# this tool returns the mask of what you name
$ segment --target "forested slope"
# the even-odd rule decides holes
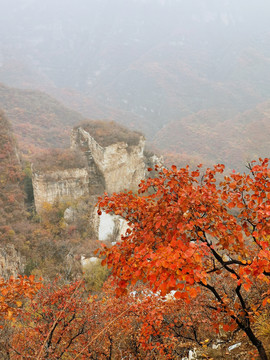
[[[36,149],[42,149],[50,147],[68,147],[70,131],[73,125],[83,120],[83,117],[78,113],[67,108],[50,96],[42,92],[34,90],[26,90],[10,88],[0,83],[0,107],[5,111],[11,122],[20,147],[23,152],[30,153]]]
[[[185,162],[201,163],[224,163],[230,168],[243,169],[247,162],[260,157],[269,157],[270,112],[270,101],[266,101],[247,111],[241,112],[233,116],[229,110],[220,110],[216,109],[200,111],[194,114],[175,121],[171,122],[158,132],[154,140],[154,144],[164,151],[170,162],[185,166]]]
[[[1,241],[7,241],[12,240],[15,235],[14,228],[13,229],[15,223],[22,220],[24,216],[24,193],[21,185],[23,179],[23,175],[19,161],[18,154],[15,141],[12,133],[11,126],[9,122],[2,111],[0,111],[0,190],[0,237]]]

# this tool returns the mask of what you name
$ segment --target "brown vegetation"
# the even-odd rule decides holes
[[[75,111],[68,109],[56,100],[43,92],[32,90],[26,90],[10,88],[0,83],[0,106],[6,113],[14,129],[14,133],[17,138],[21,151],[26,155],[35,153],[41,149],[45,149],[51,147],[67,147],[69,144],[69,137],[72,126],[81,121],[83,117]]]
[[[16,143],[13,137],[11,127],[3,112],[0,112],[0,190],[0,239],[1,241],[14,239],[15,233],[14,226],[16,222],[21,220],[23,216],[24,204],[24,194],[21,185],[23,174],[21,170],[19,160],[17,156]]]
[[[101,146],[105,147],[119,142],[123,142],[130,146],[134,146],[138,145],[140,140],[143,135],[137,131],[132,131],[121,125],[113,121],[87,121],[79,124],[77,127],[81,127],[91,135]]]
[[[35,171],[42,172],[51,171],[64,170],[69,169],[82,168],[86,167],[86,160],[82,153],[78,151],[74,150],[66,149],[52,149],[39,153],[33,160],[33,166]]]

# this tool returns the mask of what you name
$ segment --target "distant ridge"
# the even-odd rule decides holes
[[[167,154],[171,154],[170,161],[176,162],[179,161],[178,165],[185,165],[184,161],[191,161],[206,163],[224,163],[232,169],[244,170],[245,166],[249,161],[258,159],[260,157],[269,157],[270,147],[270,100],[259,104],[251,110],[245,111],[233,116],[227,110],[208,109],[169,123],[155,136],[154,143]]]
[[[11,88],[0,83],[0,107],[5,111],[13,126],[14,132],[18,140],[20,148],[23,153],[28,154],[38,149],[44,149],[52,147],[68,147],[70,130],[73,126],[84,119],[82,115],[75,111],[69,109],[53,98],[45,93],[35,90],[26,90]]]

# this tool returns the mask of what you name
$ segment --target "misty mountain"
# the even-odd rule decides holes
[[[238,114],[252,109],[270,98],[270,29],[269,25],[270,5],[266,0],[253,1],[235,0],[165,0],[90,0],[63,0],[43,2],[39,0],[12,0],[1,7],[0,18],[1,46],[0,51],[0,81],[13,87],[41,89],[52,95],[62,102],[78,111],[86,117],[95,119],[99,118],[114,120],[144,131],[149,139],[159,139],[164,127],[171,123],[182,124],[201,112],[200,124],[207,127],[206,118],[215,112],[217,124],[226,112],[228,119],[236,119]],[[210,147],[209,151],[215,154],[215,148]],[[165,132],[169,141],[168,126]]]
[[[226,110],[222,111],[214,109],[204,110],[177,121],[172,121],[156,134],[154,144],[164,151],[165,154],[174,154],[171,160],[179,165],[184,166],[187,159],[194,164],[203,163],[223,163],[231,169],[244,170],[247,163],[254,159],[269,157],[269,151],[270,143],[269,139],[270,129],[270,101],[257,105],[254,109],[246,111],[233,117],[230,112]]]
[[[4,110],[8,117],[13,127],[13,131],[17,138],[21,149],[24,153],[29,154],[38,149],[45,149],[49,147],[69,147],[70,130],[74,125],[83,120],[83,117],[78,113],[65,107],[60,103],[48,95],[42,92],[34,90],[26,90],[11,88],[0,84],[0,109]]]

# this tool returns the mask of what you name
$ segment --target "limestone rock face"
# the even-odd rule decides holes
[[[153,169],[155,168],[155,165],[158,165],[160,169],[161,168],[163,167],[163,157],[159,156],[158,156],[154,154],[155,155],[149,156],[146,160],[145,158],[147,167],[149,167]]]
[[[98,196],[100,196],[105,192],[110,194],[126,190],[138,191],[138,185],[142,179],[146,179],[147,168],[161,164],[161,159],[156,156],[144,156],[145,141],[144,137],[139,133],[129,132],[127,138],[124,129],[108,123],[107,129],[113,136],[105,141],[96,131],[95,135],[99,140],[99,144],[91,134],[94,130],[91,128],[80,126],[74,128],[71,135],[71,147],[70,151],[77,154],[84,159],[84,165],[79,168],[78,162],[74,161],[69,163],[69,168],[65,169],[57,167],[52,170],[47,167],[41,171],[35,171],[35,166],[33,166],[33,186],[36,210],[40,212],[44,202],[52,204],[57,200],[62,201],[84,197],[84,199],[80,199],[75,207],[73,206],[66,209],[64,217],[67,224],[71,224],[87,214],[94,238],[102,240],[120,241],[122,235],[127,229],[126,222],[118,216],[112,216],[104,213],[100,218],[96,214],[96,210],[94,207]],[[87,205],[88,210],[86,210],[83,204]],[[61,160],[57,165],[61,167]]]
[[[145,178],[145,174],[146,168],[143,154],[145,143],[143,136],[141,136],[139,143],[136,145],[129,145],[124,142],[120,142],[104,147],[100,146],[90,134],[82,128],[78,128],[74,129],[71,138],[71,145],[73,149],[78,148],[85,152],[90,166],[94,162],[102,175],[103,174],[105,191],[110,193],[122,191],[126,189],[131,190],[136,190],[140,180]]]
[[[71,146],[72,150],[79,150],[85,157],[87,161],[85,168],[73,168],[57,170],[35,171],[35,167],[33,167],[33,178],[32,176],[35,204],[37,212],[42,211],[42,204],[46,202],[52,204],[57,200],[64,201],[70,199],[76,199],[82,196],[91,195],[101,195],[105,191],[109,193],[117,192],[125,190],[136,190],[140,180],[145,178],[146,167],[143,154],[145,141],[142,135],[137,145],[129,145],[124,142],[120,142],[104,147],[100,146],[90,134],[80,127],[73,130],[71,137]]]
[[[96,218],[96,220],[98,227],[98,236],[99,240],[104,241],[118,242],[121,241],[121,236],[125,234],[128,228],[127,222],[124,219],[117,215],[106,214],[105,212],[102,212],[102,214]]]
[[[7,244],[9,245],[2,246],[0,249],[0,277],[7,279],[11,276],[12,276],[16,277],[18,274],[22,274],[24,270],[24,262],[23,260],[12,244]]]
[[[35,200],[35,204],[37,212],[40,212],[44,203],[49,203],[51,204],[58,199],[61,200],[75,199],[88,194],[89,178],[87,169],[83,168],[81,169],[71,169],[60,171],[47,172],[43,174],[37,173],[33,173],[33,178],[32,176],[34,194]]]

